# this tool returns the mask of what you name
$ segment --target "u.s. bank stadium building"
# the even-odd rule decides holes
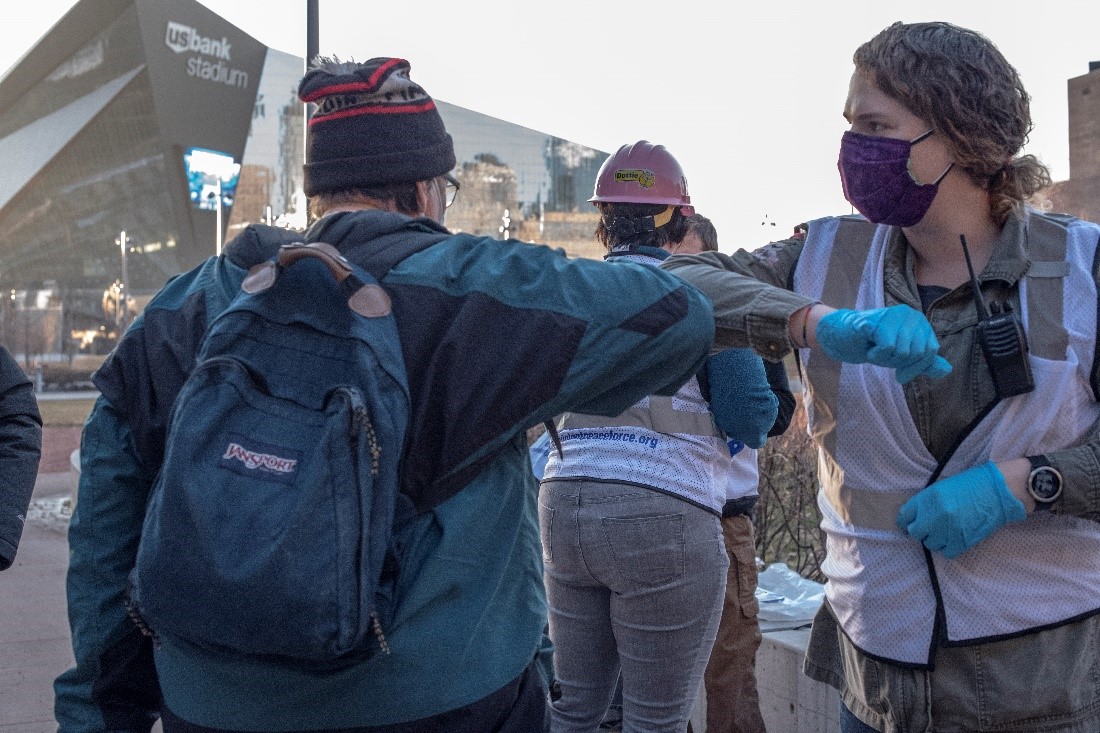
[[[305,112],[294,91],[304,70],[304,59],[267,47],[194,0],[81,0],[0,79],[0,303],[0,342],[25,365],[73,361],[85,355],[106,353],[118,335],[167,279],[200,263],[251,222],[262,222],[302,229],[307,223],[307,202],[302,190]],[[461,193],[446,220],[452,230],[535,241],[564,248],[574,256],[599,256],[593,237],[597,213],[587,201],[607,153],[436,100],[455,142]]]

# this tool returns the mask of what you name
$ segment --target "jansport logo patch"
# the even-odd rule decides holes
[[[230,435],[220,460],[220,465],[236,473],[278,481],[284,483],[292,483],[299,466],[300,456],[299,452],[289,448],[269,445],[250,440],[244,436]]]

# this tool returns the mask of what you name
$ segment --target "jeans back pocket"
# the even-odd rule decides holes
[[[684,575],[685,558],[684,518],[682,514],[669,514],[631,517],[603,517],[602,522],[606,539],[611,551],[617,574],[625,580],[647,587],[657,586],[680,578]]]

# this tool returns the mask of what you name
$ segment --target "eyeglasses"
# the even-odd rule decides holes
[[[453,175],[447,173],[442,176],[445,182],[445,208],[450,208],[454,202],[460,188],[460,183]]]

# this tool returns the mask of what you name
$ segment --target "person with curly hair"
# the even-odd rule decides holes
[[[988,37],[945,22],[894,23],[857,48],[844,114],[851,127],[842,137],[838,165],[845,197],[860,214],[808,221],[805,235],[730,256],[714,253],[672,257],[661,265],[704,290],[714,303],[719,347],[742,345],[754,324],[734,273],[745,274],[844,309],[911,306],[924,312],[952,369],[939,380],[917,378],[901,384],[873,368],[826,359],[804,347],[830,342],[830,319],[811,308],[801,351],[810,433],[819,451],[819,504],[827,542],[825,602],[813,623],[804,672],[840,690],[842,733],[991,730],[1078,733],[1100,730],[1100,523],[1100,361],[1097,357],[1100,225],[1043,211],[1033,201],[1051,180],[1040,160],[1020,153],[1031,129],[1030,100],[1017,72]]]

